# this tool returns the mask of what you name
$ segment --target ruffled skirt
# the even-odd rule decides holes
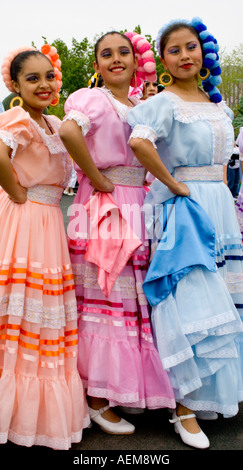
[[[14,204],[4,191],[0,189],[0,411],[0,443],[4,443],[8,440],[23,446],[41,445],[57,449],[68,449],[73,442],[80,442],[83,428],[90,424],[81,381],[77,369],[77,311],[72,270],[67,246],[62,214],[59,207],[27,201],[25,204]]]
[[[217,272],[211,272],[202,267],[195,267],[179,281],[174,290],[163,300],[152,308],[152,323],[157,345],[163,365],[168,372],[177,401],[194,410],[211,410],[221,413],[225,416],[234,416],[238,411],[238,404],[243,398],[243,383],[242,378],[243,368],[243,328],[240,316],[243,305],[243,272],[242,257],[243,253],[240,232],[234,208],[234,201],[227,187],[222,183],[187,183],[190,190],[190,196],[200,204],[210,217],[215,227],[215,254],[217,266]],[[148,197],[148,202],[153,202],[153,188]]]
[[[135,205],[142,229],[139,235],[144,241],[143,245],[135,252],[117,279],[108,298],[102,293],[97,280],[97,266],[85,260],[88,239],[75,238],[74,234],[69,239],[69,249],[74,273],[79,317],[78,370],[89,396],[108,398],[111,406],[121,405],[125,406],[154,408],[175,407],[174,394],[167,374],[163,369],[158,352],[155,347],[151,329],[149,305],[143,292],[142,286],[148,265],[149,255],[148,239],[145,241],[144,224],[141,220],[140,210],[144,199],[144,192],[142,188],[134,188],[117,186],[113,194],[115,200],[121,209],[122,204]],[[79,212],[76,222],[80,232],[84,231],[84,223],[85,215],[80,208],[87,200],[89,195],[82,186],[82,195],[78,191],[72,210],[74,215]],[[75,219],[71,219],[71,225],[75,226]]]

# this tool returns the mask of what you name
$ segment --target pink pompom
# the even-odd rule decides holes
[[[10,71],[11,64],[15,57],[22,52],[27,51],[36,50],[34,47],[30,46],[23,46],[9,52],[6,56],[2,64],[2,69],[3,79],[5,84],[9,91],[14,92],[14,90],[12,84],[12,80],[11,76]]]
[[[149,43],[147,42],[149,41],[147,41],[143,39],[143,40],[138,41],[137,46],[138,49],[141,54],[142,54],[147,51],[151,49],[151,47]]]
[[[60,59],[57,59],[54,64],[56,66],[54,67],[60,68],[61,67],[61,63]]]
[[[157,79],[157,74],[155,73],[153,74],[147,74],[146,76],[146,80],[152,82],[156,81]]]
[[[144,64],[144,68],[146,73],[151,74],[155,71],[155,67],[154,63],[150,62],[146,62],[148,63]]]
[[[134,35],[134,33],[130,32],[126,32],[125,35],[131,40]]]
[[[57,50],[56,47],[52,46],[51,46],[50,50],[49,55],[52,56],[57,54]]]
[[[151,58],[154,60],[154,54],[152,50],[151,49],[146,51],[141,55],[142,59]]]
[[[134,36],[131,41],[134,47],[137,47],[137,43],[142,39],[141,35],[138,35],[138,34]]]

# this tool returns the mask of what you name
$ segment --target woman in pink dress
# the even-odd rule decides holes
[[[61,122],[54,116],[43,116],[43,110],[52,103],[56,95],[57,85],[53,65],[45,55],[33,48],[21,48],[9,54],[2,68],[4,80],[9,89],[19,94],[18,103],[22,106],[16,106],[0,115],[0,329],[0,443],[12,442],[24,446],[41,445],[57,449],[69,449],[73,442],[80,442],[83,428],[89,424],[88,410],[83,392],[83,387],[77,369],[77,310],[73,277],[62,214],[58,204],[69,179],[71,168],[70,159],[57,133]]]
[[[94,65],[95,71],[103,77],[104,87],[78,90],[67,99],[65,106],[66,118],[60,129],[60,136],[69,152],[77,164],[79,188],[72,207],[70,223],[68,229],[69,247],[74,273],[78,306],[79,348],[78,368],[87,392],[91,419],[97,423],[104,431],[116,434],[134,433],[135,427],[118,416],[110,407],[117,406],[154,409],[175,406],[174,398],[168,377],[163,369],[152,337],[148,304],[143,291],[142,286],[149,260],[149,244],[146,238],[141,209],[146,194],[143,185],[145,172],[128,145],[130,129],[126,119],[128,110],[140,101],[128,97],[129,86],[137,64],[132,45],[128,38],[120,33],[112,32],[103,36],[96,44],[96,60]],[[96,244],[90,245],[89,230],[86,211],[83,206],[90,207],[94,198],[102,212],[104,208],[103,203],[107,203],[107,209],[117,207],[132,231],[133,235],[126,244],[121,244],[122,256],[114,258],[119,242],[112,237],[105,241],[98,237]],[[141,240],[139,247],[134,252],[133,247],[136,240]],[[95,217],[91,215],[92,222],[96,223]],[[133,217],[129,217],[129,208],[132,212]],[[101,223],[108,220],[101,217]],[[117,276],[114,280],[114,269]],[[126,259],[125,266],[121,263]],[[131,249],[131,256],[127,255]]]

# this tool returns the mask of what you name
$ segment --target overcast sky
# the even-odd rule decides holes
[[[201,17],[211,33],[215,36],[221,49],[226,49],[229,53],[236,47],[243,43],[243,0],[127,0],[40,0],[36,1],[30,0],[1,0],[0,14],[1,16],[0,65],[8,51],[22,45],[31,45],[32,40],[39,49],[43,43],[42,36],[46,37],[50,43],[59,38],[63,40],[70,47],[73,38],[80,42],[86,36],[91,42],[95,36],[112,29],[117,30],[132,30],[139,24],[143,34],[150,34],[155,40],[158,31],[163,24],[175,18],[186,18],[190,19],[195,16]],[[0,100],[4,99],[8,92],[0,75]]]

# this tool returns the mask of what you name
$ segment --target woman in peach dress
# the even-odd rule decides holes
[[[8,439],[16,444],[27,446],[41,445],[57,449],[68,449],[73,442],[80,442],[83,428],[90,424],[81,382],[77,369],[77,311],[73,277],[67,245],[62,214],[59,205],[63,191],[70,177],[71,161],[60,140],[58,132],[60,121],[54,116],[43,116],[43,110],[56,98],[57,84],[53,64],[43,53],[32,48],[22,48],[12,53],[5,59],[2,70],[5,83],[9,89],[18,93],[20,106],[16,106],[0,115],[0,329],[0,443],[6,443]]]

